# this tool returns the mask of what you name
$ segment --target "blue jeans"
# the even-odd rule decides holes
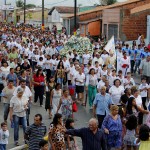
[[[135,68],[134,72],[135,74],[138,68],[139,70],[139,68],[141,61],[142,60],[136,60],[135,63]]]
[[[62,86],[63,82],[63,78],[57,78],[57,83],[61,84]]]
[[[13,115],[14,129],[14,141],[17,142],[18,142],[19,138],[19,122],[21,122],[23,130],[24,134],[27,126],[26,121],[26,116],[24,117],[19,117],[15,115]]]
[[[6,144],[0,144],[0,150],[6,150]]]
[[[9,112],[10,104],[6,103],[4,103],[4,120],[7,121],[8,116]]]

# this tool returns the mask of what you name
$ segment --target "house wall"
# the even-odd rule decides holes
[[[79,16],[79,20],[82,21],[84,21],[94,19],[100,17],[101,19],[102,15],[102,11],[98,11],[100,12],[95,12],[87,14],[86,14]]]
[[[97,17],[102,17],[102,24],[103,24],[102,28],[103,34],[104,32],[104,23],[108,24],[107,25],[107,26],[110,24],[114,24],[118,25],[118,37],[119,37],[123,40],[133,40],[137,39],[137,33],[140,33],[146,36],[147,24],[146,22],[147,22],[146,18],[149,13],[150,15],[150,12],[149,11],[138,13],[134,15],[132,15],[130,14],[130,10],[134,8],[142,5],[149,4],[150,2],[150,0],[141,0],[141,1],[128,4],[121,6],[110,8],[113,9],[119,9],[120,11],[119,13],[118,11],[118,16],[120,16],[120,18],[118,21],[114,21],[117,19],[113,19],[115,14],[114,13],[110,13],[109,16],[109,18],[105,16],[101,9],[99,12],[94,12],[86,14],[80,15],[79,18],[80,21],[85,21],[93,19]],[[83,29],[82,25],[80,25],[81,28],[79,29]],[[119,20],[119,24],[118,22]],[[107,28],[108,31],[108,27]]]
[[[52,15],[51,20],[50,22],[61,22],[60,19],[60,15],[56,9],[54,9],[54,12],[53,10],[51,17]]]
[[[147,33],[147,17],[150,13],[150,9],[146,11],[145,11],[130,15],[130,13],[126,11],[123,13],[129,14],[125,16],[122,21],[122,28],[121,33],[122,31],[121,37],[122,39],[130,41],[128,40],[134,40],[138,38],[138,34],[140,33],[146,37]]]

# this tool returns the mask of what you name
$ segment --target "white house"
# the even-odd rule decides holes
[[[67,15],[75,13],[74,12],[74,7],[62,6],[56,6],[52,8],[51,9],[48,14],[48,21],[50,29],[51,29],[53,25],[56,25],[58,30],[62,30],[61,29],[63,26],[63,17]]]

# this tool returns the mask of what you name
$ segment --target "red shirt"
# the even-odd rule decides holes
[[[34,82],[38,82],[39,83],[44,82],[44,76],[40,75],[38,77],[35,75],[37,74],[33,75]],[[34,86],[42,86],[40,85],[34,84]]]

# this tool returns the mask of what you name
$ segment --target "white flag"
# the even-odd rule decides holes
[[[108,42],[104,49],[105,50],[109,53],[110,53],[110,50],[115,56],[116,54],[115,47],[115,43],[114,36],[112,36],[110,40]]]

